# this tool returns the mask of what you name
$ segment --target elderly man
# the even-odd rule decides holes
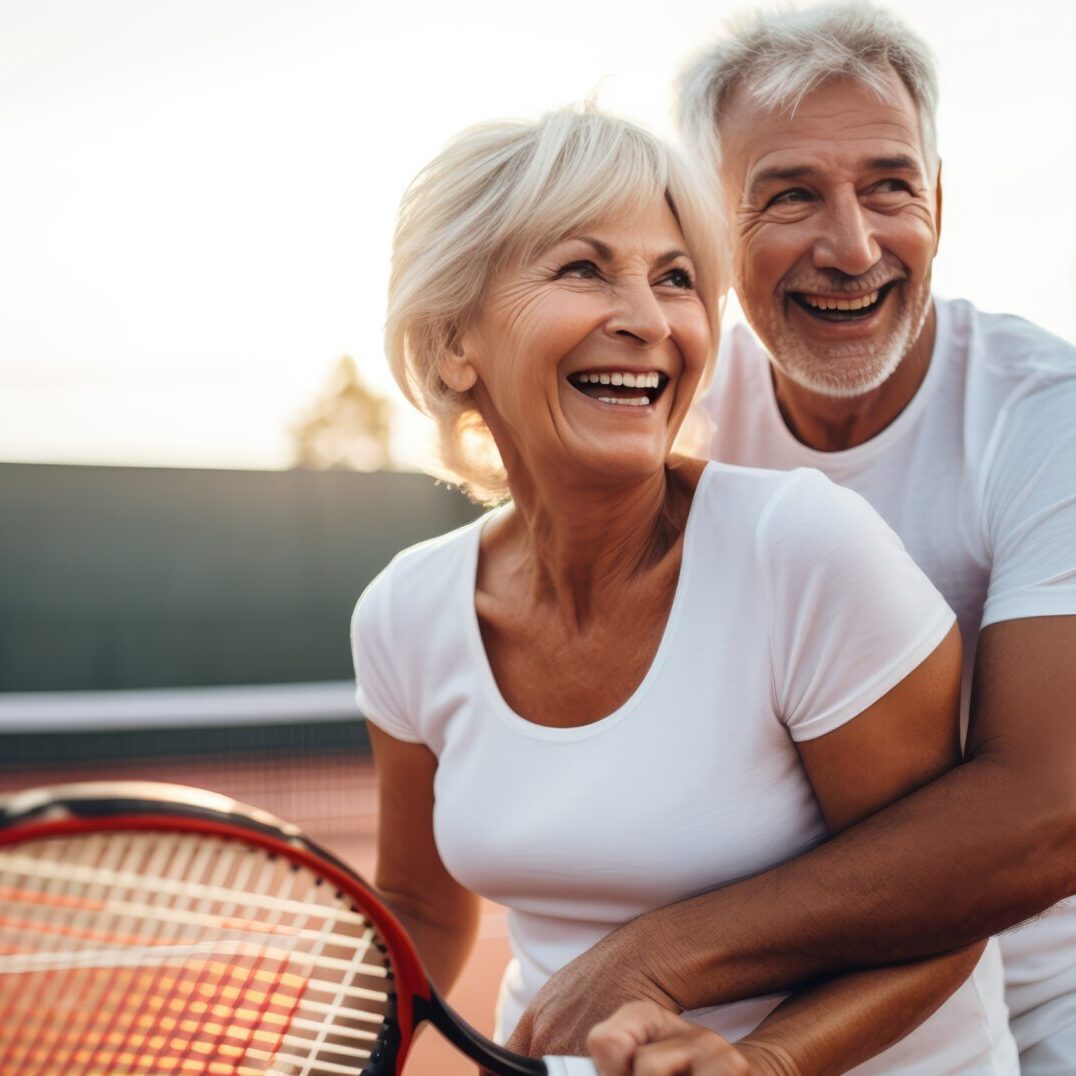
[[[524,1015],[512,1044],[548,1053],[579,1050],[588,1027],[624,1001],[646,998],[674,1011],[771,992],[838,970],[894,962],[944,951],[1002,930],[1011,1023],[1027,1075],[1076,1074],[1076,904],[1065,902],[1076,890],[1076,357],[1072,347],[1016,317],[982,314],[967,302],[932,299],[929,282],[941,226],[940,166],[934,127],[936,86],[930,54],[915,35],[882,11],[856,4],[756,18],[703,56],[682,81],[681,115],[689,142],[718,177],[732,235],[735,287],[754,334],[742,327],[726,335],[708,405],[714,424],[712,455],[730,463],[776,468],[814,467],[860,493],[880,512],[956,611],[965,641],[966,764],[816,850],[765,874],[644,916],[616,932],[553,978]],[[632,1023],[633,1008],[619,1027],[622,1042],[670,1035]]]

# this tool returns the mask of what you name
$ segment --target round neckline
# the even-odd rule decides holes
[[[685,525],[680,567],[672,602],[659,644],[645,675],[631,695],[611,713],[585,724],[571,727],[546,726],[534,722],[517,713],[506,701],[495,678],[482,638],[475,602],[477,575],[481,538],[487,523],[509,511],[509,505],[484,515],[474,529],[467,568],[461,575],[465,584],[461,589],[466,603],[464,618],[468,645],[478,669],[484,695],[501,721],[516,731],[531,738],[555,742],[574,742],[600,734],[620,723],[636,709],[651,689],[672,645],[669,641],[674,633],[691,589],[696,508],[715,470],[711,461],[703,469],[695,489]]]
[[[767,414],[784,445],[796,451],[804,462],[828,473],[862,463],[887,449],[913,426],[924,409],[942,376],[941,343],[949,334],[949,314],[944,305],[931,298],[935,314],[935,338],[928,367],[922,382],[910,401],[891,423],[869,440],[846,449],[827,451],[816,449],[798,440],[787,426],[777,402],[768,355],[765,374],[766,385],[765,394]]]

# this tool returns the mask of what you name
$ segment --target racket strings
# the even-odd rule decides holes
[[[91,984],[72,984],[73,989],[66,989],[52,975],[25,982],[9,982],[0,978],[0,1001],[7,1025],[15,1030],[0,1058],[0,1073],[58,1069],[63,1060],[57,1054],[62,1045],[58,1037],[50,1037],[42,1021],[32,1019],[30,1013],[47,1013],[49,1021],[64,1029],[65,1036],[76,1034],[91,1012],[96,999]],[[73,882],[55,877],[47,880],[45,891],[53,901],[70,909],[69,920],[73,931],[81,930],[83,901]],[[102,855],[102,842],[96,838],[73,846],[64,841],[55,850],[64,860],[78,864],[100,859]],[[52,933],[41,943],[36,940],[33,927],[27,930],[24,919],[8,914],[6,910],[0,923],[6,924],[13,920],[18,924],[20,937],[29,942],[31,948],[39,945],[44,952],[53,953],[63,945],[63,936]]]
[[[391,974],[375,928],[311,871],[235,841],[212,837],[135,832],[46,839],[15,846],[0,857],[0,1026],[15,1030],[0,1047],[0,1076],[87,1076],[106,1073],[279,1073],[285,1076],[355,1073],[364,1068],[393,1009]]]

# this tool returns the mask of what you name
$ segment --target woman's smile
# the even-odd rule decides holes
[[[668,376],[656,370],[638,371],[623,369],[603,370],[582,371],[568,376],[569,384],[589,398],[603,404],[612,406],[649,407],[659,399],[669,381]]]

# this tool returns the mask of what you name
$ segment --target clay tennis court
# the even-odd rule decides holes
[[[0,794],[27,787],[81,780],[154,780],[204,787],[264,809],[301,826],[307,833],[370,878],[374,871],[377,816],[376,781],[368,754],[350,750],[337,753],[295,756],[277,752],[216,760],[199,756],[126,759],[112,761],[70,762],[60,765],[0,766]],[[500,975],[507,958],[505,911],[496,905],[485,903],[479,941],[464,973],[449,999],[455,1008],[487,1035],[492,1032],[492,1015]],[[430,1029],[422,1034],[406,1065],[406,1076],[474,1076],[475,1066],[451,1049]]]

